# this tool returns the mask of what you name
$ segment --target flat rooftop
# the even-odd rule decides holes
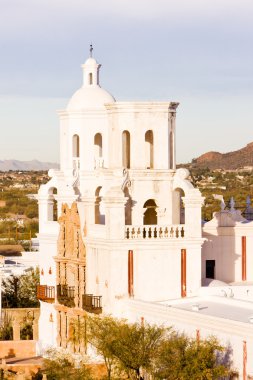
[[[201,297],[195,297],[177,300],[162,302],[162,304],[166,305],[172,308],[183,310],[194,313],[195,315],[198,314],[220,318],[247,323],[253,323],[253,302],[246,301],[230,298],[215,296],[205,296]]]

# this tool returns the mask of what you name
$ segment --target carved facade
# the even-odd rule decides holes
[[[66,348],[69,344],[68,340],[70,332],[70,324],[72,319],[77,319],[86,313],[82,310],[83,295],[85,294],[85,278],[86,264],[85,247],[81,235],[80,220],[76,202],[69,208],[67,204],[62,204],[62,212],[59,218],[60,231],[58,241],[58,252],[55,258],[56,264],[57,288],[57,302],[56,306],[57,314],[57,324],[58,328],[57,335],[58,346]],[[73,349],[79,351],[79,344]]]

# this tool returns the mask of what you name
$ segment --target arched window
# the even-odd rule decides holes
[[[153,153],[153,132],[152,130],[148,130],[145,134],[145,165],[147,169],[152,169],[153,167],[153,158],[154,160]]]
[[[76,133],[74,136],[73,134],[72,143],[72,153],[74,158],[76,158],[80,157],[79,144],[79,137]]]
[[[101,196],[102,188],[101,186],[97,188],[95,192],[95,199],[96,197],[95,204],[95,224],[105,224],[105,218],[104,211],[101,205],[102,196],[101,198]]]
[[[58,212],[57,207],[58,207],[56,198],[57,194],[57,189],[55,188],[50,188],[48,194],[48,221],[57,221],[58,219]]]
[[[92,85],[93,83],[93,77],[92,73],[89,73],[89,84]]]
[[[122,136],[122,164],[124,168],[130,168],[130,133],[127,131],[123,131]]]
[[[178,188],[173,191],[173,224],[185,224],[185,210],[184,206],[183,199],[182,199],[185,195],[184,191],[180,188]]]
[[[157,206],[155,201],[154,199],[150,199],[146,201],[143,207],[147,209],[146,210],[144,213],[144,217],[143,224],[146,225],[157,225],[157,214],[156,210]]]
[[[104,166],[103,153],[102,139],[102,135],[99,133],[97,133],[94,137],[94,166],[95,168],[99,168]]]
[[[102,145],[102,137],[101,133],[97,133],[94,137],[94,142],[95,158],[101,158],[103,156]]]

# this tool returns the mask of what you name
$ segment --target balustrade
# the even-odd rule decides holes
[[[61,285],[57,285],[57,299],[59,303],[69,307],[74,307],[75,305],[74,299],[75,293],[75,287],[73,286]]]
[[[125,238],[128,239],[161,239],[180,238],[184,238],[185,234],[184,225],[159,226],[157,225],[144,225],[140,226],[126,226],[125,229]]]
[[[55,287],[53,286],[42,285],[38,285],[37,288],[37,298],[42,301],[49,302],[54,302],[55,298]]]
[[[82,305],[84,310],[90,313],[100,314],[102,311],[102,297],[100,296],[95,296],[91,294],[84,294],[82,297],[83,303]]]

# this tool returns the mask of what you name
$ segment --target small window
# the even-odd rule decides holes
[[[89,73],[89,84],[92,85],[93,83],[93,77],[92,73]]]
[[[145,134],[145,161],[146,161],[145,165],[147,169],[153,169],[153,132],[152,130],[148,130]]]
[[[144,213],[143,224],[146,225],[157,225],[157,211],[156,213],[157,206],[155,201],[156,200],[150,199],[146,201],[143,207],[147,209],[146,210]]]
[[[122,164],[124,168],[130,168],[130,133],[127,131],[123,131],[122,136]]]
[[[80,156],[79,147],[79,137],[76,133],[73,137],[72,141],[72,145],[73,157],[77,157],[76,158]]]
[[[213,279],[215,279],[215,260],[206,260],[206,278]]]

